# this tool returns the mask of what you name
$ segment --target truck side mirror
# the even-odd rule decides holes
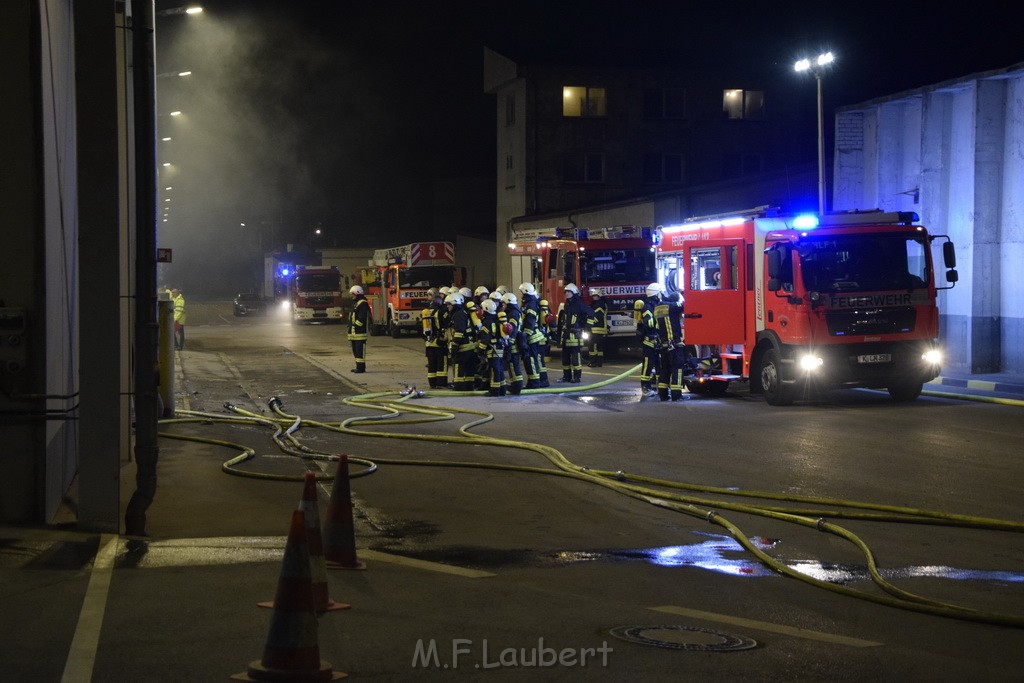
[[[958,280],[958,273],[956,269],[951,269],[946,272],[945,277],[946,281],[950,283],[956,283]]]
[[[767,281],[767,287],[768,291],[774,292],[778,292],[782,287],[781,281],[777,278],[773,277]]]
[[[774,248],[767,252],[767,267],[769,278],[775,280],[779,278],[782,268],[782,255],[780,249]],[[778,287],[776,289],[771,291],[777,291]]]
[[[955,245],[950,241],[943,242],[943,255],[945,267],[949,269],[952,269],[956,267]]]

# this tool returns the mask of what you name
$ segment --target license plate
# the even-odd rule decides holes
[[[861,355],[857,356],[857,362],[862,364],[891,363],[891,354],[868,354],[866,355]]]
[[[617,319],[612,321],[612,326],[626,326],[634,324],[632,320],[627,320]]]

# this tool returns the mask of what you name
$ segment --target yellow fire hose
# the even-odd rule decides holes
[[[409,399],[423,397],[482,395],[487,392],[417,391],[411,389],[405,392],[381,392],[343,399],[345,405],[377,411],[383,414],[351,417],[337,424],[305,419],[285,412],[280,400],[274,397],[268,405],[277,418],[265,417],[226,403],[231,415],[178,410],[186,417],[160,421],[164,424],[193,422],[256,425],[275,430],[272,437],[282,451],[303,459],[338,460],[337,454],[321,453],[302,444],[296,435],[305,427],[358,436],[502,447],[531,451],[543,456],[553,467],[542,467],[443,460],[348,457],[365,468],[349,475],[353,478],[373,473],[379,465],[397,465],[474,468],[569,477],[597,485],[659,507],[702,519],[726,529],[741,545],[772,571],[830,591],[884,605],[945,617],[1020,628],[1024,627],[1024,617],[988,612],[927,598],[898,588],[881,576],[873,552],[859,536],[827,519],[847,519],[950,526],[1024,533],[1024,523],[923,509],[828,498],[706,486],[625,473],[590,469],[571,462],[558,450],[542,444],[478,435],[469,431],[494,419],[493,413],[466,408],[413,405]],[[787,522],[838,536],[853,544],[864,556],[870,577],[885,594],[870,593],[808,576],[769,556],[732,523],[715,510],[727,510]],[[222,464],[222,470],[230,474],[265,479],[296,481],[302,477],[239,470],[239,465],[255,456],[254,448],[222,440],[168,433],[159,434],[168,437],[238,449],[239,454]],[[478,417],[460,427],[457,436],[373,431],[362,427],[454,420],[460,414]],[[599,388],[621,380],[638,370],[639,365],[599,383],[524,390],[524,394],[568,393]],[[679,490],[720,496],[790,502],[812,507],[769,506],[683,494]],[[325,473],[317,479],[332,480]]]

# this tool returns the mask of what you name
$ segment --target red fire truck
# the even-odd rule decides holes
[[[341,276],[337,266],[325,267],[297,265],[291,276],[289,287],[289,298],[292,322],[312,322],[316,321],[341,322],[344,317],[342,298]]]
[[[372,311],[371,334],[388,334],[397,339],[403,330],[419,333],[421,329],[421,312],[429,304],[428,289],[451,285],[462,286],[465,281],[465,267],[455,266],[455,246],[449,242],[419,242],[390,248],[376,250],[369,266],[360,273],[360,279]]]
[[[512,264],[513,288],[524,282],[533,282],[539,297],[548,300],[551,311],[558,312],[564,304],[564,286],[570,283],[577,284],[587,304],[591,302],[590,289],[600,288],[608,306],[608,346],[610,351],[620,340],[635,340],[634,301],[645,296],[646,287],[656,279],[655,258],[656,230],[634,226],[618,226],[596,229],[568,228],[518,230],[508,248]]]
[[[685,294],[685,342],[704,350],[685,379],[690,392],[721,394],[731,381],[750,381],[751,393],[763,393],[769,405],[787,405],[816,388],[847,387],[886,388],[895,401],[916,400],[924,384],[939,373],[937,289],[951,288],[957,279],[954,246],[946,235],[931,235],[913,212],[854,212],[822,216],[783,216],[765,207],[737,214],[695,218],[681,224],[662,228],[658,255],[659,281],[669,290]],[[936,288],[933,276],[932,244],[941,239],[948,287]]]

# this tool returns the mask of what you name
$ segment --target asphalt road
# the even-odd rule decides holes
[[[446,407],[454,419],[412,423],[413,412],[339,432],[305,426],[295,434],[310,449],[378,461],[378,471],[352,480],[357,541],[366,572],[331,572],[332,598],[354,604],[352,610],[324,615],[319,621],[320,655],[353,677],[387,680],[1019,680],[1024,660],[1024,546],[1020,532],[950,526],[950,515],[1021,522],[1024,426],[1019,407],[925,397],[910,405],[893,404],[885,392],[845,390],[787,408],[773,408],[740,388],[721,398],[690,397],[672,404],[641,396],[636,376],[593,388],[636,365],[628,353],[585,375],[577,391],[501,398],[431,395],[406,401],[409,408]],[[112,574],[89,671],[93,680],[221,680],[260,656],[269,618],[250,604],[273,594],[287,523],[302,485],[226,475],[221,466],[238,448],[166,439],[161,445],[160,483],[141,550],[114,538]],[[350,417],[387,414],[343,401],[368,392],[397,392],[409,385],[425,386],[422,343],[416,339],[370,338],[367,374],[354,376],[344,326],[294,326],[276,317],[236,319],[224,304],[190,304],[187,344],[178,356],[178,408],[222,414],[225,401],[266,416],[271,396],[289,413],[335,425]],[[89,665],[77,644],[97,571],[86,560],[105,540],[74,536],[56,542],[24,532],[19,540],[23,562],[4,563],[0,656],[18,680],[54,680]],[[864,540],[887,582],[933,601],[914,611],[891,605],[897,599],[871,582],[864,553],[815,521],[841,508],[836,500],[943,512],[942,525],[867,519],[829,519]],[[161,430],[243,444],[257,452],[239,470],[297,476],[307,469],[333,471],[333,463],[287,456],[274,446],[265,427],[212,423],[166,423]],[[739,533],[785,570],[819,581],[819,585],[774,573],[736,541]],[[579,477],[555,476],[508,469],[509,465],[553,470],[561,457]],[[655,487],[633,475],[718,491]],[[482,416],[457,410],[483,411],[495,418],[460,433],[459,427]],[[59,601],[65,608],[47,616],[34,605]],[[726,495],[731,490],[767,492],[772,498]],[[858,510],[890,519],[896,511]],[[441,466],[437,461],[459,461],[473,466]]]

